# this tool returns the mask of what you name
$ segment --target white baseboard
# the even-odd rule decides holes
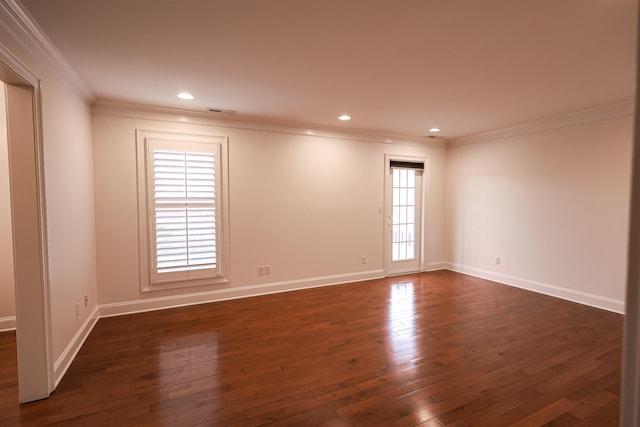
[[[99,314],[101,318],[184,306],[235,299],[318,287],[382,278],[385,276],[384,270],[372,270],[362,272],[325,276],[300,280],[294,280],[231,288],[202,292],[145,299],[99,305]]]
[[[440,270],[447,269],[448,263],[445,261],[439,261],[437,262],[433,262],[427,263],[425,272],[428,272]]]
[[[451,263],[446,263],[449,270],[469,275],[520,288],[590,306],[621,314],[624,314],[625,306],[625,302],[620,300],[613,299],[593,294],[535,281],[507,275],[467,266]]]
[[[16,317],[14,316],[10,316],[8,317],[4,317],[0,318],[0,332],[10,331],[16,329]]]
[[[88,317],[74,336],[61,355],[54,364],[54,389],[56,388],[73,361],[98,320],[98,308],[96,307]]]

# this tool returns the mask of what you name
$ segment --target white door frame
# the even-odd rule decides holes
[[[630,214],[628,237],[627,272],[624,335],[620,415],[620,426],[637,426],[640,422],[640,354],[640,213],[640,97],[636,93],[635,100],[633,151],[632,156],[631,181]],[[640,85],[640,65],[636,69],[636,83]],[[640,31],[636,38],[640,47]],[[636,22],[640,22],[640,14],[636,18]]]
[[[6,84],[9,163],[16,305],[16,343],[17,347],[19,399],[21,403],[47,398],[54,388],[51,346],[51,332],[46,219],[42,133],[40,80],[15,56],[0,43],[0,79]]]
[[[422,177],[421,190],[419,195],[419,199],[421,213],[420,218],[416,218],[420,225],[419,241],[418,243],[419,271],[425,271],[426,247],[425,240],[426,232],[425,228],[426,208],[426,201],[428,178],[429,163],[427,157],[406,155],[392,154],[386,153],[384,160],[384,214],[383,223],[384,245],[383,255],[384,257],[384,270],[386,276],[392,275],[391,270],[391,244],[390,221],[392,213],[391,208],[392,196],[390,170],[390,161],[413,162],[420,162],[424,164],[424,169],[422,173]]]

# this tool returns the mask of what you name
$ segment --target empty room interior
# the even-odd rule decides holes
[[[256,425],[591,426],[624,425],[619,410],[624,399],[623,348],[628,262],[635,113],[637,0],[416,1],[172,0],[0,0],[0,425]]]

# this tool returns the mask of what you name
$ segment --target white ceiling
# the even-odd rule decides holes
[[[30,13],[99,99],[203,111],[210,106],[238,111],[237,117],[260,121],[285,120],[312,125],[371,131],[383,135],[425,136],[429,127],[440,126],[447,137],[457,137],[498,129],[551,116],[632,100],[634,96],[636,17],[637,0],[21,0]],[[192,101],[179,100],[176,93],[189,90],[196,98]],[[338,122],[337,117],[344,112],[354,117],[350,122]]]

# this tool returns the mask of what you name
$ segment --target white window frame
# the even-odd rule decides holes
[[[228,173],[228,137],[167,132],[137,129],[136,134],[138,210],[140,277],[140,290],[145,292],[187,287],[212,285],[230,282],[226,276],[229,256]],[[158,274],[155,267],[155,215],[153,153],[154,145],[163,150],[170,147],[176,151],[196,151],[201,150],[215,153],[216,161],[216,269],[186,269],[179,271]]]

